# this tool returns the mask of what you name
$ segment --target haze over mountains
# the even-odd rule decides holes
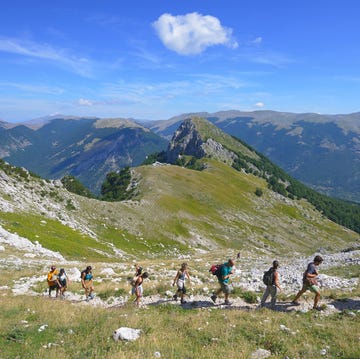
[[[0,156],[16,166],[22,166],[46,178],[60,178],[65,175],[70,174],[76,177],[93,192],[99,192],[100,187],[107,173],[128,166],[136,166],[142,163],[148,154],[162,150],[167,147],[167,141],[135,122],[124,119],[102,119],[66,117],[45,120],[41,123],[37,122],[31,122],[27,125],[22,124],[14,127],[4,124],[0,125]]]
[[[68,174],[74,175],[93,191],[98,192],[106,172],[115,171],[125,166],[137,166],[151,153],[164,150],[172,136],[181,123],[190,114],[185,114],[163,121],[141,121],[117,119],[110,120],[90,118],[77,118],[69,116],[57,116],[41,119],[20,125],[0,123],[0,156],[13,164],[26,167],[46,178],[58,178]],[[294,177],[318,191],[334,197],[360,202],[360,113],[340,115],[299,114],[268,111],[242,112],[236,111],[226,111],[215,113],[197,113],[196,115],[206,118],[219,128],[249,144]]]

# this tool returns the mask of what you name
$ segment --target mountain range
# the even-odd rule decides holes
[[[237,111],[224,111],[215,113],[207,113],[185,114],[161,121],[139,121],[132,119],[115,119],[81,118],[59,115],[38,119],[20,124],[0,123],[0,156],[14,165],[23,166],[46,178],[58,178],[69,174],[75,176],[93,192],[98,193],[107,172],[116,171],[126,166],[136,166],[142,163],[150,153],[165,150],[171,138],[184,119],[193,116],[204,117],[225,132],[242,140],[264,155],[292,176],[315,190],[330,196],[360,203],[360,113],[341,115],[300,114],[269,111],[241,112]]]
[[[0,162],[0,225],[10,233],[14,233],[53,251],[59,251],[66,259],[109,260],[133,257],[176,256],[228,249],[253,251],[257,253],[307,253],[342,250],[358,245],[359,235],[329,219],[307,199],[294,196],[290,190],[294,184],[289,177],[263,156],[202,118],[193,117],[185,120],[175,133],[165,153],[175,164],[155,162],[151,164],[130,168],[131,184],[126,190],[131,190],[132,198],[124,201],[107,202],[81,196],[68,192],[60,181],[45,181],[20,168],[11,166],[4,161]],[[186,168],[195,164],[197,169]],[[180,160],[181,166],[175,165]]]
[[[45,178],[60,178],[66,175],[72,175],[77,178],[93,192],[98,193],[107,173],[128,166],[136,166],[142,163],[148,154],[162,150],[167,147],[167,141],[146,128],[132,121],[125,119],[104,119],[64,117],[27,123],[14,126],[6,123],[0,123],[0,156],[14,165],[24,167],[36,173]]]

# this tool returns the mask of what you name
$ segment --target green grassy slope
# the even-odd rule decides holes
[[[0,188],[0,199],[13,207],[13,211],[0,212],[0,225],[8,231],[38,242],[47,248],[61,253],[68,259],[115,260],[120,256],[118,250],[138,258],[165,256],[173,257],[181,253],[225,248],[248,249],[258,252],[269,251],[280,254],[296,251],[309,255],[319,248],[334,250],[346,248],[359,240],[357,234],[326,219],[304,200],[291,200],[269,190],[264,179],[238,171],[220,162],[210,159],[206,159],[207,168],[200,172],[176,166],[143,166],[131,169],[136,183],[136,197],[133,201],[115,202],[105,202],[78,196],[68,192],[58,184],[52,187],[40,179],[21,176],[13,177],[14,194],[9,195]],[[34,197],[39,192],[38,199],[30,200],[26,207],[21,203]],[[258,187],[264,194],[260,198],[254,193]],[[51,205],[57,210],[43,210]],[[7,185],[12,182],[7,178]]]
[[[168,251],[172,246],[189,245],[193,248],[205,249],[222,247],[239,248],[252,248],[257,251],[270,250],[276,252],[300,251],[310,253],[321,247],[331,250],[344,248],[358,239],[358,235],[353,232],[335,224],[324,217],[305,201],[294,201],[283,197],[267,189],[266,181],[250,174],[244,174],[214,160],[207,160],[208,168],[201,172],[174,166],[144,166],[133,169],[138,180],[137,200],[117,203],[97,202],[96,207],[97,214],[90,213],[93,207],[87,199],[80,198],[82,215],[97,217],[101,222],[111,224],[112,230],[101,227],[102,237],[111,236],[117,237],[116,227],[132,235],[130,246],[137,255],[143,254],[134,250],[146,241],[151,245],[161,242],[165,245],[162,252],[174,255],[172,250]],[[255,195],[256,188],[262,188],[263,196],[259,197]],[[99,231],[99,225],[92,230]]]

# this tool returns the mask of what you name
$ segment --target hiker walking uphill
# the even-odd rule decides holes
[[[60,298],[62,299],[66,296],[64,294],[67,289],[69,282],[69,280],[64,268],[61,268],[58,277],[58,282],[60,294]]]
[[[51,266],[50,270],[47,275],[48,290],[48,294],[50,298],[52,290],[56,290],[56,298],[58,295],[59,290],[58,277],[59,271],[57,270],[55,266]]]
[[[263,280],[263,281],[266,286],[265,292],[264,293],[262,297],[260,307],[264,307],[266,301],[269,295],[271,295],[271,299],[270,308],[273,309],[275,308],[276,299],[277,295],[277,290],[281,291],[280,285],[279,282],[279,272],[278,274],[277,269],[279,266],[279,262],[276,260],[274,260],[270,269],[264,273]]]
[[[92,268],[91,266],[87,266],[86,269],[81,272],[81,278],[82,286],[85,290],[86,301],[90,301],[89,300],[94,298],[94,294],[93,293],[94,289],[93,280]]]
[[[320,265],[323,261],[323,258],[317,254],[312,262],[309,263],[303,275],[303,285],[301,289],[297,294],[295,298],[292,302],[293,305],[301,305],[298,301],[302,294],[309,290],[315,294],[313,308],[314,309],[319,310],[318,304],[320,297],[320,290],[318,286],[317,279],[318,273],[316,267]]]
[[[229,283],[229,281],[230,275],[234,273],[234,268],[233,270],[234,262],[231,258],[226,263],[222,264],[219,270],[218,280],[220,284],[220,288],[211,296],[212,301],[216,304],[217,297],[221,292],[224,293],[225,297],[225,303],[226,305],[230,305],[229,298],[230,292],[231,294],[231,289],[232,289]]]
[[[140,304],[140,302],[143,295],[143,288],[142,286],[144,278],[145,280],[149,276],[147,272],[141,273],[138,277],[132,290],[132,294],[135,294],[136,296],[135,303],[138,307]]]
[[[190,283],[190,276],[187,269],[187,263],[182,263],[181,268],[178,270],[173,282],[173,287],[176,283],[177,287],[177,291],[173,297],[173,298],[176,302],[177,299],[179,295],[180,296],[182,305],[184,302],[185,304],[184,297],[186,293],[185,282],[186,277],[188,278]]]

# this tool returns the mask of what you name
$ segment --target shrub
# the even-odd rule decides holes
[[[90,190],[85,187],[81,182],[74,177],[69,175],[62,177],[61,181],[64,187],[70,192],[83,196],[90,198],[94,197]]]
[[[104,291],[100,292],[97,293],[98,296],[103,300],[109,299],[111,297],[118,297],[122,296],[126,294],[126,290],[122,288],[120,288],[116,290],[110,289],[108,289]]]
[[[75,210],[76,208],[73,204],[71,200],[72,199],[68,199],[67,201],[66,208],[68,210]]]
[[[119,201],[129,199],[133,196],[133,190],[127,190],[130,184],[131,178],[130,168],[126,167],[119,172],[112,172],[108,173],[104,182],[101,189],[101,195],[102,195],[101,199],[105,201]]]

